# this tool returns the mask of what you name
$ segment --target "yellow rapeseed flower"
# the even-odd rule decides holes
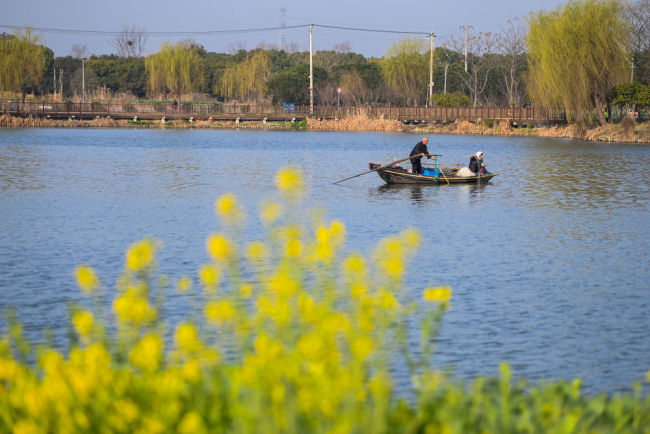
[[[123,294],[114,301],[113,306],[118,318],[122,322],[127,322],[139,325],[150,323],[157,317],[157,310],[151,306],[146,298],[141,293],[137,288],[130,288]]]
[[[203,421],[200,415],[195,411],[191,411],[184,415],[178,427],[178,432],[181,434],[199,434],[207,431]]]
[[[401,279],[405,271],[405,265],[403,259],[397,255],[391,254],[387,256],[380,259],[379,264],[381,268],[387,276],[396,279]]]
[[[246,252],[249,261],[254,262],[259,262],[263,261],[267,253],[267,249],[264,243],[257,241],[249,243]]]
[[[401,235],[405,245],[411,249],[415,249],[419,247],[420,243],[420,235],[418,231],[412,228],[403,231]]]
[[[251,284],[245,283],[247,284],[242,284],[239,289],[240,295],[244,298],[246,299],[251,297],[253,292],[253,287]]]
[[[81,311],[74,314],[72,321],[75,329],[79,334],[80,336],[85,337],[89,335],[91,331],[94,322],[94,318],[91,312],[85,311]]]
[[[366,265],[365,261],[363,257],[357,254],[348,257],[344,260],[343,265],[343,269],[348,277],[362,277],[366,270]]]
[[[276,404],[278,404],[284,401],[285,397],[285,388],[280,384],[276,384],[273,388],[271,392],[271,397],[272,401]]]
[[[292,258],[299,258],[302,253],[302,244],[300,240],[292,239],[294,240],[288,240],[285,244],[285,256]]]
[[[84,292],[91,293],[98,287],[99,281],[93,268],[83,265],[81,265],[75,268],[75,275],[77,282],[79,286]]]
[[[302,172],[296,167],[289,166],[278,171],[275,177],[275,181],[276,187],[284,193],[293,194],[300,192],[304,186],[304,182]]]
[[[208,252],[213,258],[217,260],[226,261],[232,257],[234,253],[234,248],[231,242],[225,235],[221,233],[211,234],[208,238],[206,244],[206,248]]]
[[[285,299],[271,300],[269,297],[258,297],[256,306],[258,311],[261,315],[269,318],[279,325],[285,325],[291,320],[291,314],[289,305]]]
[[[181,277],[178,281],[176,286],[178,291],[183,292],[185,292],[189,291],[192,287],[193,283],[191,278],[187,277]]]
[[[215,266],[208,264],[201,266],[199,271],[199,275],[200,279],[208,290],[215,290],[219,283],[219,270]]]
[[[155,256],[155,245],[152,240],[146,239],[148,240],[143,240],[133,243],[129,248],[126,255],[126,265],[128,269],[135,272],[140,271],[153,265]]]
[[[399,307],[399,303],[393,294],[385,290],[380,290],[377,294],[376,299],[379,307],[385,310],[392,310]]]
[[[123,422],[130,423],[134,421],[138,418],[140,414],[138,406],[134,402],[129,399],[119,399],[113,403],[115,413],[119,415],[120,419],[123,419]]]
[[[219,198],[215,204],[215,210],[218,216],[222,218],[225,221],[231,223],[236,222],[241,220],[243,216],[243,212],[240,208],[240,206],[235,195],[231,193],[228,193],[223,195]]]
[[[192,324],[188,323],[183,323],[178,326],[176,330],[175,337],[175,342],[177,346],[181,348],[184,352],[188,353],[192,353],[200,350],[202,347],[198,334],[196,327]]]
[[[262,221],[265,225],[269,226],[276,222],[283,214],[283,209],[281,205],[275,202],[271,202],[264,205],[262,208],[260,215]]]
[[[196,383],[200,379],[201,373],[201,368],[198,362],[194,359],[190,359],[185,363],[183,364],[182,371],[183,378],[191,382]]]
[[[208,319],[213,322],[217,324],[221,324],[228,321],[232,320],[235,316],[236,312],[235,308],[231,302],[226,300],[222,300],[208,303],[205,308],[205,314]]]
[[[364,360],[371,354],[374,349],[374,344],[372,340],[367,336],[363,335],[354,338],[351,343],[351,349],[352,353],[356,359],[360,360]]]
[[[300,289],[300,283],[294,278],[286,267],[283,267],[275,273],[268,281],[268,287],[271,292],[282,297],[289,298]]]
[[[442,303],[448,303],[452,295],[452,289],[448,286],[442,286],[434,288],[432,287],[426,288],[423,292],[423,299],[427,301]]]
[[[21,419],[16,422],[13,428],[13,434],[38,434],[43,432],[43,428],[38,426],[35,421],[28,419]]]
[[[361,283],[354,283],[356,284],[352,284],[350,288],[350,292],[352,296],[357,298],[367,293],[367,286]]]
[[[159,335],[151,333],[144,336],[134,345],[129,354],[129,360],[133,366],[135,366],[146,372],[155,372],[158,368],[162,360],[163,342]]]
[[[333,239],[340,243],[344,240],[345,236],[345,226],[342,222],[338,220],[335,220],[330,223],[330,226],[329,230],[331,235]]]

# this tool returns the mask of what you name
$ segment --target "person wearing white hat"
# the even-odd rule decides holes
[[[488,164],[483,162],[483,151],[478,151],[470,157],[469,168],[474,174],[479,174],[477,173],[484,174],[485,172],[485,168]]]

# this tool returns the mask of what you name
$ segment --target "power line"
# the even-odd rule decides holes
[[[148,31],[142,32],[150,36],[204,36],[234,34],[264,32],[293,29],[309,28],[310,26],[324,28],[351,31],[355,31],[377,33],[402,34],[421,34],[428,35],[430,32],[420,31],[412,31],[361,28],[314,24],[302,24],[300,25],[252,28],[246,29],[213,30],[199,31]],[[0,24],[0,29],[24,29],[28,27],[35,31],[46,33],[68,34],[75,35],[114,36],[119,36],[123,31],[88,30],[80,29],[72,29],[20,26]]]
[[[406,31],[392,30],[378,29],[358,28],[337,26],[325,25],[314,24],[314,27],[317,27],[334,29],[366,32],[381,33],[404,34],[423,34],[428,36],[430,32],[424,31]]]

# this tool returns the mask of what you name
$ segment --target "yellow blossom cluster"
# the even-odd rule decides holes
[[[401,276],[411,251],[416,248],[420,237],[412,230],[380,242],[374,265],[359,253],[340,258],[346,235],[345,225],[337,220],[308,225],[293,221],[281,223],[284,205],[272,202],[261,209],[260,217],[269,233],[266,239],[249,241],[243,249],[228,232],[212,232],[205,241],[210,261],[199,268],[198,278],[205,292],[196,292],[189,277],[178,278],[175,297],[204,300],[202,307],[174,326],[170,335],[163,331],[169,328],[158,315],[164,311],[158,300],[164,299],[156,286],[156,241],[138,241],[127,249],[125,273],[119,280],[112,305],[117,334],[107,341],[96,330],[100,325],[100,316],[79,308],[71,319],[79,339],[68,358],[50,349],[39,358],[44,375],[39,376],[0,347],[0,396],[12,396],[9,405],[0,398],[0,417],[14,432],[218,432],[383,432],[387,422],[372,415],[387,413],[393,387],[386,348],[400,341],[400,328],[408,314],[392,280]],[[219,198],[214,208],[224,224],[229,225],[246,218],[237,196],[228,193]],[[292,167],[279,171],[275,182],[281,193],[294,197],[305,186],[300,172]],[[75,272],[81,290],[93,293],[100,285],[92,268],[81,265]],[[444,297],[426,290],[425,299]]]

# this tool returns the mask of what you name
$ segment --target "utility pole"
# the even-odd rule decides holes
[[[464,44],[465,58],[464,62],[465,72],[469,71],[468,70],[467,58],[468,56],[468,31],[474,27],[472,26],[459,26],[460,29],[465,31],[465,46]]]
[[[310,50],[310,83],[309,87],[310,101],[310,114],[313,114],[313,40],[312,36],[313,30],[313,24],[311,24],[310,27],[310,40],[309,44]]]
[[[82,103],[85,103],[85,58],[80,59],[82,60]]]
[[[448,63],[445,63],[445,67],[444,82],[444,92],[446,95],[447,89],[447,79]]]
[[[53,68],[54,75],[53,76],[53,97],[56,101],[57,86],[56,77],[56,68]]]
[[[63,98],[63,69],[60,69],[59,79],[60,83],[60,94],[62,100]]]
[[[433,65],[434,43],[434,34],[433,30],[429,33],[430,45],[430,66],[429,83],[427,96],[427,100],[425,106],[428,107],[429,102],[432,97],[434,83],[433,80]]]

